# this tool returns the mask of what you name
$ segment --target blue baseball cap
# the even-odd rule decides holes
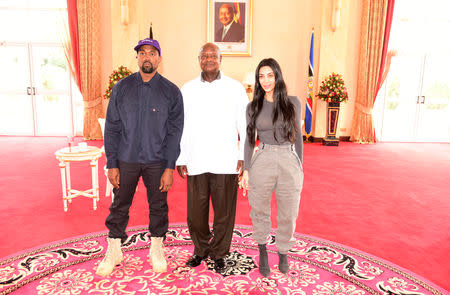
[[[135,51],[138,52],[140,47],[143,45],[150,45],[157,49],[158,52],[161,57],[161,49],[159,44],[157,40],[152,39],[148,38],[145,38],[147,39],[140,40],[136,46],[134,48]]]

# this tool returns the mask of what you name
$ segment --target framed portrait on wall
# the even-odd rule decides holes
[[[235,1],[219,0],[207,0],[208,5],[207,28],[207,41],[212,42],[219,46],[222,55],[239,56],[251,56],[252,40],[252,0],[239,0]]]

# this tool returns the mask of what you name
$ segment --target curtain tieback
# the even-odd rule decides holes
[[[373,109],[372,107],[368,107],[364,106],[360,103],[357,102],[355,105],[358,110],[367,115],[372,115],[372,111]]]
[[[96,107],[98,104],[102,103],[103,97],[101,96],[95,99],[91,100],[88,101],[84,100],[84,107],[87,108],[87,109]]]

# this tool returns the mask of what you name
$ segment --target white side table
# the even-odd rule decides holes
[[[61,178],[63,195],[64,209],[66,213],[68,209],[67,202],[71,203],[71,200],[76,197],[81,196],[87,197],[93,199],[93,209],[97,210],[97,202],[99,199],[98,167],[98,160],[102,155],[102,149],[88,145],[86,149],[82,150],[77,146],[69,148],[69,147],[62,148],[55,152],[55,156],[60,161],[59,165],[61,173]],[[70,167],[70,162],[74,162],[77,161],[90,161],[92,181],[92,189],[82,191],[71,188]]]

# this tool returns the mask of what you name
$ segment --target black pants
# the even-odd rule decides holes
[[[237,174],[219,174],[205,173],[187,177],[187,221],[190,235],[195,247],[194,253],[200,256],[204,256],[208,255],[213,259],[223,258],[228,254],[232,238],[235,220],[237,193]],[[209,207],[210,199],[214,211],[213,234],[211,234],[208,221],[209,217]]]
[[[159,189],[161,177],[165,169],[165,163],[148,164],[130,163],[119,161],[120,183],[119,189],[113,189],[114,200],[110,207],[110,213],[106,220],[105,224],[109,231],[109,238],[120,238],[123,244],[127,238],[125,231],[129,220],[129,209],[132,204],[133,199],[140,176],[142,176],[147,192],[147,196],[149,207],[149,230],[152,237],[164,237],[168,229],[168,215],[167,192],[162,193]]]

